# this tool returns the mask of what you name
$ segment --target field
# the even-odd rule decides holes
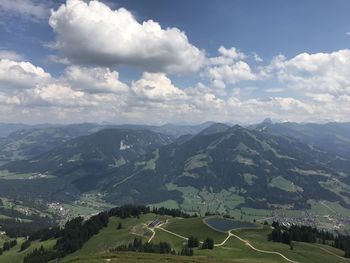
[[[332,231],[336,230],[345,231],[349,231],[350,213],[350,209],[345,208],[338,202],[331,202],[323,200],[308,200],[307,202],[311,208],[295,210],[287,205],[284,206],[271,204],[271,209],[259,209],[241,206],[245,201],[243,197],[238,195],[237,189],[233,188],[216,193],[206,189],[199,190],[192,187],[179,187],[173,184],[168,184],[167,187],[170,190],[177,190],[183,193],[184,202],[179,204],[172,200],[168,200],[157,204],[151,204],[155,207],[164,206],[170,208],[178,208],[190,214],[197,214],[204,216],[206,212],[218,214],[226,214],[236,219],[247,221],[255,221],[262,222],[266,221],[270,223],[274,220],[278,219],[284,222],[303,224],[304,225],[312,222],[320,228],[326,229]],[[300,191],[290,182],[285,180],[280,176],[270,183],[276,187],[290,191]]]

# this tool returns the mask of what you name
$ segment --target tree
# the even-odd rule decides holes
[[[199,245],[199,243],[198,238],[191,236],[188,238],[188,247],[191,248],[198,247]]]
[[[31,242],[30,240],[25,240],[21,245],[20,251],[23,251],[26,250],[29,246],[30,248]]]
[[[208,239],[207,237],[203,243],[202,248],[203,249],[213,249],[214,247],[214,240],[212,238],[208,237]]]

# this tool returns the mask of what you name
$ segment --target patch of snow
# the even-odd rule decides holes
[[[120,150],[124,150],[132,148],[131,147],[131,146],[126,144],[122,139],[120,142]]]

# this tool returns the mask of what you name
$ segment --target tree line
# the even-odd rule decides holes
[[[166,242],[152,243],[143,243],[141,239],[139,238],[135,238],[133,242],[129,243],[128,245],[124,244],[117,247],[111,250],[112,251],[128,251],[139,252],[150,253],[169,254],[176,254],[175,250],[172,249],[170,244]]]
[[[281,225],[277,222],[272,222],[273,231],[269,234],[268,239],[275,242],[279,242],[291,245],[291,248],[293,248],[292,241],[297,241],[301,242],[326,244],[330,245],[334,247],[345,251],[345,257],[350,259],[350,236],[342,235],[341,234],[335,235],[332,233],[324,230],[320,230],[314,227],[309,226],[297,225],[292,225],[289,227]]]

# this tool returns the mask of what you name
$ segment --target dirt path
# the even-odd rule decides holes
[[[256,251],[263,253],[271,254],[275,254],[280,256],[289,262],[295,263],[299,263],[296,261],[294,261],[288,258],[282,254],[278,252],[274,251],[268,251],[259,249],[254,247],[249,241],[245,240],[238,236],[230,232],[232,236],[236,237],[236,238],[245,243],[245,245],[249,246],[251,248]]]
[[[167,222],[168,224],[168,220],[165,220],[167,221],[153,228],[150,227],[146,224],[145,223],[146,228],[152,232],[152,236],[149,238],[148,243],[150,243],[152,241],[156,234],[156,231],[153,229],[161,229],[165,231],[167,231],[161,227],[166,224]]]
[[[216,244],[213,246],[218,247],[223,246],[228,240],[229,238],[233,236],[233,235],[229,230],[228,235],[224,241],[218,244]]]
[[[157,227],[157,229],[161,229],[161,230],[173,235],[183,239],[186,240],[187,240],[189,239],[183,236],[170,231],[165,229],[162,227]]]
[[[213,245],[216,247],[220,247],[224,245],[232,236],[238,239],[243,242],[248,246],[254,250],[258,252],[264,253],[271,254],[279,255],[280,256],[287,261],[293,263],[299,263],[299,262],[291,260],[282,254],[278,252],[274,251],[269,251],[263,250],[256,248],[248,241],[243,239],[230,231],[227,231],[228,235],[223,242]],[[159,226],[156,227],[156,228],[161,230],[178,237],[185,240],[188,240],[188,238],[163,228],[161,225]],[[150,238],[153,239],[153,237]]]
[[[154,231],[155,230],[147,226],[147,229],[151,231],[152,232],[152,236],[149,238],[148,243],[150,243],[153,239],[155,236],[156,232]]]

